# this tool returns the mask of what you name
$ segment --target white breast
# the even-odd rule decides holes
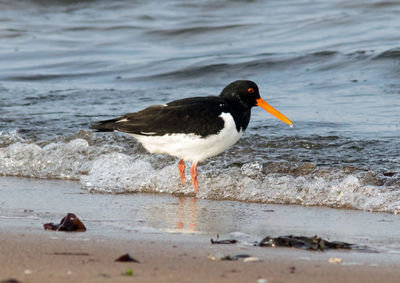
[[[242,135],[242,131],[238,132],[233,118],[230,113],[223,113],[219,116],[224,120],[224,127],[218,134],[210,135],[205,138],[194,134],[174,134],[159,136],[145,136],[132,134],[133,137],[137,138],[150,153],[159,153],[171,155],[192,162],[199,162],[209,157],[214,156],[220,153],[237,142]]]

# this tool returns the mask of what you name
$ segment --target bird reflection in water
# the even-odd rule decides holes
[[[197,198],[193,197],[187,198],[189,197],[179,197],[178,199],[177,214],[177,220],[176,229],[182,232],[196,232],[196,222],[197,218],[198,210]]]

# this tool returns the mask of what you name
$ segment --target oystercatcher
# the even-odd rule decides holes
[[[154,105],[138,112],[127,114],[118,118],[98,122],[91,125],[91,129],[104,132],[114,131],[127,133],[135,138],[151,153],[159,153],[171,155],[179,158],[178,167],[181,181],[185,185],[185,161],[192,161],[190,172],[194,191],[198,193],[197,168],[198,162],[220,153],[237,142],[248,125],[252,106],[259,106],[292,127],[293,123],[290,120],[271,106],[260,97],[258,86],[254,82],[247,80],[239,80],[231,83],[224,88],[219,96],[185,98],[162,105]]]

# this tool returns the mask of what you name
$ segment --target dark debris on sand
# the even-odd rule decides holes
[[[11,278],[9,279],[8,279],[0,281],[0,283],[19,283],[21,282],[15,279]]]
[[[210,240],[211,244],[236,244],[238,241],[234,239],[219,240],[219,234],[217,234],[217,238],[215,241],[212,237]]]
[[[241,260],[245,261],[245,260],[250,258],[254,259],[258,259],[256,260],[259,261],[259,259],[251,256],[252,255],[242,254],[237,254],[239,255],[230,256],[232,255],[215,256],[211,255],[207,257],[211,260],[218,261],[234,261]]]
[[[222,257],[221,260],[235,261],[241,259],[243,259],[251,257],[251,255],[243,254],[239,254],[237,255],[231,256],[229,255]]]
[[[44,229],[47,230],[59,231],[72,232],[83,232],[87,231],[85,226],[76,215],[72,213],[68,213],[60,222],[59,224],[51,223],[47,223],[43,225]]]
[[[116,259],[115,258],[115,262],[134,262],[139,263],[141,262],[134,258],[133,258],[127,253],[123,255],[122,255]]]
[[[316,236],[312,237],[298,236],[288,235],[290,236],[269,237],[267,236],[256,245],[263,247],[292,247],[309,250],[318,251],[323,251],[329,249],[347,249],[347,250],[351,249],[358,248],[356,245],[344,242],[336,241],[329,241],[325,239]]]

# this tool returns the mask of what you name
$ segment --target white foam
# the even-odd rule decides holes
[[[0,172],[4,175],[8,175],[32,177],[43,178],[80,179],[80,176],[88,172],[87,151],[89,147],[88,142],[82,139],[76,139],[66,143],[61,142],[49,144],[43,147],[38,146],[37,144],[16,142],[4,148],[0,148]]]
[[[92,164],[91,170],[87,176],[82,176],[81,180],[82,186],[90,191],[95,191],[119,193],[124,192],[164,192],[168,191],[168,188],[177,186],[175,178],[171,178],[173,174],[177,169],[173,166],[167,166],[159,170],[155,169],[151,166],[150,162],[120,153],[111,153],[100,156]]]
[[[280,174],[262,174],[259,163],[248,163],[239,168],[228,168],[216,176],[199,173],[200,188],[199,197],[210,199],[226,199],[266,203],[285,203],[307,205],[318,205],[393,212],[400,209],[400,193],[395,190],[374,186],[361,184],[358,176],[348,175],[341,179],[327,180],[323,178],[309,175],[296,177]],[[82,177],[82,184],[86,189],[113,192],[163,192],[172,193],[177,192],[188,193],[192,192],[190,181],[184,188],[180,185],[176,165],[170,165],[158,170],[153,168],[148,160],[135,160],[131,157],[121,154],[116,155],[112,154],[103,157],[95,162],[88,176]]]
[[[193,190],[187,168],[187,182],[185,186],[181,185],[177,168],[177,163],[167,158],[147,154],[140,150],[127,154],[119,146],[101,143],[90,144],[87,139],[77,138],[67,141],[57,141],[42,145],[24,140],[14,134],[1,141],[8,140],[6,145],[0,148],[0,174],[41,178],[53,178],[79,180],[83,189],[95,192],[123,193],[130,192],[173,193],[192,194]],[[299,176],[294,176],[289,173],[272,173],[264,172],[263,166],[259,161],[246,163],[240,167],[230,166],[226,167],[215,165],[199,166],[199,198],[223,200],[233,200],[266,203],[285,203],[307,205],[316,205],[351,208],[396,213],[400,212],[400,192],[397,185],[387,186],[377,186],[369,184],[361,173],[348,173],[331,168],[328,174],[320,174],[307,172]]]

